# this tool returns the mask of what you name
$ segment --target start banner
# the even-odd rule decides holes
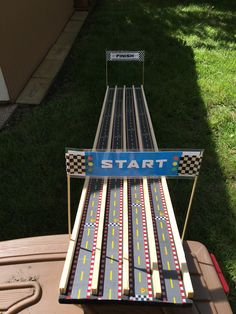
[[[98,151],[81,151],[74,149],[67,149],[65,156],[66,158],[66,173],[72,177],[83,177],[87,176],[92,177],[126,177],[130,178],[135,177],[158,177],[162,176],[173,177],[193,177],[198,176],[202,160],[203,150],[191,150],[185,151],[181,150],[173,151],[160,151],[156,152],[152,151],[138,151],[120,152],[108,151],[104,152]]]

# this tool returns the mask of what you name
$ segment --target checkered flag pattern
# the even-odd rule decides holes
[[[86,168],[85,157],[84,153],[78,153],[68,152],[65,154],[66,160],[66,168],[67,174],[68,174],[73,177],[73,176],[77,177],[78,176],[85,176],[86,174]]]
[[[165,221],[166,218],[162,216],[156,216],[155,218],[156,220]]]
[[[145,51],[106,51],[106,61],[131,61],[144,62],[145,55]]]
[[[139,203],[132,203],[132,207],[140,207],[143,206]]]
[[[85,223],[85,226],[88,227],[95,227],[95,223],[87,223],[89,222]]]
[[[114,226],[119,226],[119,223],[115,223],[111,222],[107,224],[109,225],[107,226],[111,226],[116,227]]]
[[[149,297],[145,295],[141,295],[137,294],[136,296],[135,294],[135,300],[138,301],[148,301],[149,299]]]
[[[178,174],[180,176],[192,176],[194,177],[199,175],[199,172],[202,160],[202,156],[200,155],[185,155],[181,157],[179,161]]]

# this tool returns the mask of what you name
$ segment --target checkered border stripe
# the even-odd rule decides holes
[[[145,55],[145,51],[141,50],[142,51],[106,51],[106,61],[129,61],[140,62],[144,62]],[[131,59],[127,58],[129,57],[121,59],[117,58],[118,59],[112,59],[111,55],[112,53],[123,54],[130,54],[137,53],[138,55],[138,59],[134,59],[130,58]]]
[[[78,154],[68,153],[68,151],[65,155],[66,161],[66,170],[68,175],[74,176],[78,175],[79,176],[85,176],[86,174],[86,162],[84,154]]]
[[[183,176],[198,176],[201,165],[202,160],[202,156],[190,155],[185,155],[181,157],[179,161],[178,171],[178,175]]]

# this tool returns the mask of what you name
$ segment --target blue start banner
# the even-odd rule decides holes
[[[87,176],[92,177],[158,177],[162,176],[175,177],[193,177],[198,176],[202,160],[203,150],[173,151],[161,151],[155,152],[151,151],[147,152],[136,151],[128,152],[114,152],[110,151],[105,152],[97,151],[78,151],[74,149],[68,149],[66,152],[66,167],[67,173],[72,177],[83,177]]]

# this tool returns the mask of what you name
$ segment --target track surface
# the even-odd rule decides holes
[[[171,228],[161,183],[158,179],[148,179],[149,198],[151,209],[158,263],[158,267],[161,281],[162,295],[160,299],[156,299],[153,293],[152,274],[150,270],[150,260],[148,244],[143,185],[143,179],[134,179],[128,180],[129,255],[129,283],[130,289],[129,296],[122,295],[122,243],[123,221],[123,202],[128,201],[122,199],[123,191],[123,179],[109,179],[106,198],[102,252],[99,276],[98,295],[91,295],[91,283],[93,275],[95,250],[96,246],[98,225],[100,214],[101,200],[104,180],[91,179],[88,186],[82,219],[80,227],[66,294],[60,296],[60,303],[68,303],[100,302],[104,300],[112,302],[121,300],[125,302],[164,302],[182,304],[188,302],[185,295]],[[109,88],[103,117],[98,139],[96,149],[123,149],[125,144],[127,150],[140,149],[140,140],[144,149],[153,150],[154,145],[141,88],[125,88]],[[139,120],[141,140],[138,136],[136,116]],[[112,140],[109,148],[109,130],[112,130]],[[124,116],[126,122],[124,135],[123,130]],[[138,104],[135,110],[135,97]],[[114,110],[114,118],[112,121],[112,110]],[[134,114],[137,109],[137,115]]]

